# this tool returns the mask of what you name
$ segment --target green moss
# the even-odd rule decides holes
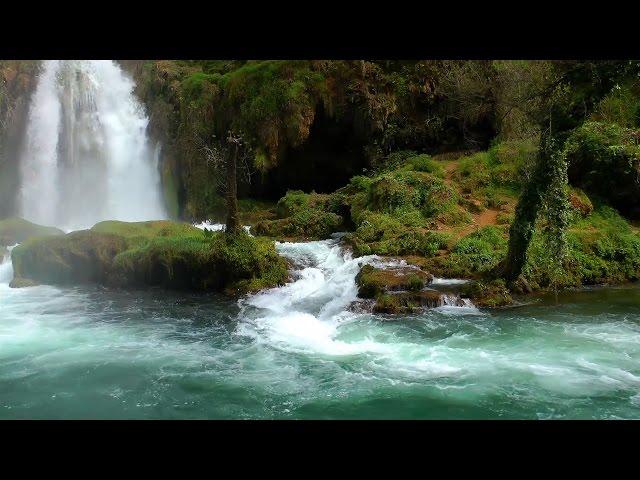
[[[497,307],[509,305],[513,303],[512,297],[503,280],[500,279],[488,282],[478,281],[467,284],[463,289],[463,295],[470,297],[473,303],[479,307]]]
[[[123,237],[113,234],[87,230],[74,232],[64,235],[31,238],[12,250],[12,260],[15,279],[26,279],[41,283],[52,284],[103,283],[107,281],[110,272],[112,259],[120,252],[126,250],[127,242]]]
[[[536,232],[530,247],[529,260],[524,272],[525,276],[534,287],[543,288],[553,287],[557,288],[574,287],[582,285],[619,283],[636,280],[640,277],[640,235],[632,229],[628,222],[610,207],[601,206],[591,214],[574,222],[567,233],[567,256],[563,263],[561,275],[554,277],[547,267],[553,263],[548,250],[540,235]]]
[[[442,305],[442,293],[432,290],[425,290],[413,292],[403,292],[388,294],[382,294],[377,298],[372,311],[377,313],[394,314],[406,314],[417,313],[426,308],[434,308]]]
[[[20,218],[9,218],[0,221],[0,246],[11,246],[23,242],[29,238],[54,235],[64,235],[63,231],[54,227],[41,226]]]
[[[478,278],[490,272],[505,256],[507,244],[507,232],[505,226],[485,226],[457,240],[449,253],[426,259],[425,267],[436,275],[451,278]]]
[[[418,208],[427,219],[453,207],[458,200],[457,193],[441,179],[429,173],[408,171],[396,171],[391,173],[380,175],[373,180],[369,188],[368,206],[372,210],[392,214],[401,209]]]
[[[395,268],[383,269],[374,267],[370,265],[364,265],[356,277],[356,283],[358,287],[358,295],[362,298],[376,298],[384,292],[393,291],[418,291],[423,289],[432,279],[431,275],[419,269],[413,268]]]
[[[323,239],[328,237],[333,233],[344,229],[344,218],[333,211],[339,209],[341,200],[339,196],[333,196],[313,193],[307,194],[301,191],[290,191],[279,200],[276,207],[277,220],[262,220],[252,226],[252,233],[259,235],[280,238],[315,239]]]
[[[404,169],[420,172],[426,172],[440,178],[444,178],[445,174],[442,164],[435,160],[431,156],[424,154],[409,157],[404,161],[406,162]]]
[[[12,255],[16,278],[32,280],[42,283],[67,284],[90,282],[118,286],[160,286],[165,288],[199,290],[224,290],[230,293],[242,293],[283,283],[287,277],[287,262],[277,254],[273,242],[263,238],[254,238],[244,233],[232,236],[219,233],[207,235],[190,225],[165,221],[131,223],[110,221],[99,223],[90,230],[75,232],[63,236],[32,239],[15,248]]]

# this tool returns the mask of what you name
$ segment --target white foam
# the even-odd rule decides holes
[[[202,230],[206,229],[210,231],[225,231],[225,225],[221,223],[215,223],[207,220],[199,223],[194,223],[193,226]],[[251,226],[242,226],[250,236],[251,235],[250,230]]]
[[[464,284],[469,282],[469,280],[463,279],[442,278],[434,277],[432,282],[430,283],[433,285],[459,285]]]

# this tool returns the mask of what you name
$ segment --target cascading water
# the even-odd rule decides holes
[[[26,143],[21,160],[22,185],[21,192],[21,216],[40,224],[54,224],[67,229],[87,228],[101,220],[114,219],[128,221],[159,219],[166,217],[160,192],[160,180],[153,149],[146,135],[147,119],[141,106],[132,93],[134,85],[114,61],[45,61],[30,109]]]
[[[353,258],[350,252],[341,247],[338,236],[332,240],[298,243],[277,243],[277,250],[294,264],[294,281],[283,286],[262,292],[241,301],[242,309],[239,316],[242,320],[238,325],[238,333],[287,349],[331,355],[347,355],[363,353],[393,354],[394,347],[385,342],[377,342],[370,338],[344,339],[342,327],[359,318],[367,315],[349,309],[357,300],[356,276],[363,264],[371,264],[378,267],[399,266],[408,267],[404,261],[387,260],[374,255]],[[453,313],[457,315],[480,315],[480,311],[467,299],[462,299],[454,293],[442,293],[440,307],[433,309],[441,313]]]

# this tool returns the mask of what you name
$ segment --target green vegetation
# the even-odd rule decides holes
[[[24,241],[32,237],[56,235],[63,235],[64,232],[54,227],[49,227],[38,225],[20,218],[8,218],[0,221],[0,246],[11,246]]]
[[[431,275],[419,269],[413,268],[404,268],[382,269],[374,267],[370,265],[364,265],[356,277],[356,283],[358,286],[358,295],[362,298],[378,298],[383,292],[394,291],[421,291],[432,279]]]
[[[63,236],[33,238],[15,248],[12,253],[15,275],[14,286],[25,280],[54,284],[97,283],[115,286],[160,286],[166,288],[200,290],[223,290],[229,293],[241,293],[282,284],[287,278],[287,264],[276,252],[273,243],[263,238],[253,238],[244,233],[233,235],[204,232],[190,225],[166,221],[141,222],[133,223],[111,221],[99,223],[90,230],[74,232]]]
[[[253,234],[282,238],[311,239],[325,239],[332,233],[339,231],[344,228],[344,219],[334,211],[340,207],[335,203],[338,198],[314,193],[306,194],[301,191],[290,191],[277,202],[276,211],[277,219],[258,221],[252,228]]]

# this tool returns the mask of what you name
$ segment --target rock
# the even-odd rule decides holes
[[[36,286],[40,284],[32,280],[18,277],[12,280],[9,285],[10,288],[22,288]]]
[[[48,227],[39,225],[20,218],[8,218],[0,221],[0,246],[11,246],[25,241],[30,238],[35,237],[58,235],[64,235],[63,231],[54,227]]]
[[[375,298],[384,292],[409,290],[410,291],[419,291],[433,280],[432,275],[414,267],[407,266],[384,268],[386,269],[377,268],[370,265],[364,265],[356,277],[356,283],[358,286],[358,295],[362,298]]]
[[[471,299],[476,306],[481,307],[498,307],[512,304],[513,300],[510,293],[503,280],[496,280],[489,282],[485,282],[479,281],[468,284],[463,288],[463,295]]]
[[[443,305],[443,293],[433,290],[421,290],[423,291],[390,293],[380,295],[376,300],[373,310],[376,313],[399,314],[413,313],[418,312],[425,308],[435,308]]]
[[[111,269],[111,264],[115,256],[127,249],[127,241],[122,237],[114,234],[100,233],[87,230],[74,232],[66,235],[33,238],[12,249],[12,259],[15,279],[31,280],[40,283],[65,285],[70,284],[93,283],[106,283]]]
[[[287,280],[288,270],[286,261],[278,255],[273,242],[263,238],[254,238],[244,233],[232,236],[217,232],[209,235],[187,224],[165,221],[152,222],[102,222],[89,230],[74,232],[61,236],[34,238],[13,249],[12,257],[16,285],[23,285],[27,281],[48,284],[70,284],[93,283],[121,287],[156,286],[173,289],[220,291],[236,294],[279,285]]]

